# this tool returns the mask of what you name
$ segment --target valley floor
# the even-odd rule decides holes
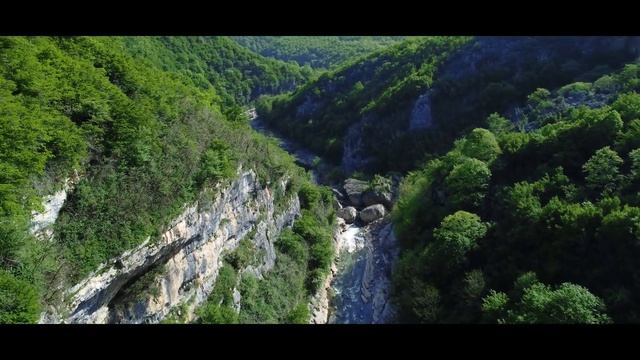
[[[345,323],[386,323],[394,321],[395,311],[390,301],[391,281],[391,271],[399,252],[391,223],[387,217],[368,224],[355,223],[347,224],[339,218],[339,228],[335,236],[335,246],[336,252],[331,274],[326,282],[323,296],[316,296],[313,306],[312,322]],[[312,171],[314,180],[317,182],[324,177],[314,169],[314,163],[318,162],[318,157],[308,150],[285,138],[268,128],[266,124],[254,116],[252,120],[252,127],[257,131],[276,138],[282,148],[293,155],[299,164]],[[339,206],[349,206],[348,201]]]

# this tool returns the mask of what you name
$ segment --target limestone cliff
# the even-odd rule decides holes
[[[50,195],[44,196],[42,203],[43,207],[43,212],[33,211],[32,213],[30,229],[30,233],[43,240],[50,240],[53,235],[53,231],[52,227],[56,220],[63,205],[66,200],[68,193],[73,190],[73,189],[80,178],[77,173],[71,177],[64,180],[63,188]]]
[[[244,270],[253,272],[258,276],[273,267],[275,260],[274,242],[282,228],[292,225],[300,210],[299,200],[295,195],[283,200],[285,204],[284,209],[277,212],[273,193],[269,187],[262,187],[255,173],[251,170],[243,172],[228,186],[217,189],[208,201],[202,200],[187,207],[168,227],[159,239],[149,239],[137,247],[102,265],[93,273],[67,291],[62,305],[57,308],[50,308],[41,318],[42,323],[58,322],[71,323],[155,323],[161,321],[171,312],[177,312],[182,320],[193,320],[195,308],[204,301],[213,289],[224,254],[233,251],[245,236],[249,236],[255,247],[262,250],[263,259],[260,265]],[[286,187],[286,181],[279,181],[274,186]]]

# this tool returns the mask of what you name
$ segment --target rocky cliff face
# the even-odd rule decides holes
[[[66,201],[67,195],[73,188],[79,179],[76,173],[74,177],[65,179],[63,188],[51,195],[45,196],[42,203],[44,210],[41,212],[34,211],[32,214],[30,232],[37,237],[43,240],[48,240],[52,238],[53,234],[52,226],[55,222],[64,203]]]
[[[533,69],[532,65],[549,64],[555,62],[566,62],[572,60],[575,67],[592,59],[600,59],[599,63],[604,63],[606,59],[618,62],[633,61],[640,53],[640,37],[634,36],[547,36],[539,37],[501,36],[480,36],[452,56],[439,70],[439,77],[455,80],[475,77],[480,72],[495,71],[498,75],[499,71],[520,73],[528,69]],[[571,68],[565,70],[571,73]],[[544,70],[542,66],[536,68]]]
[[[409,130],[424,129],[429,127],[432,125],[431,104],[431,91],[427,91],[427,92],[419,96],[415,103],[410,115],[409,124]]]
[[[363,134],[363,128],[368,124],[375,120],[374,116],[366,115],[350,126],[344,137],[343,144],[343,153],[341,163],[343,170],[348,173],[366,168],[370,163],[373,160],[366,148],[366,140]]]
[[[333,295],[331,285],[333,280],[337,274],[337,259],[335,259],[331,265],[330,272],[325,281],[316,294],[312,297],[309,305],[310,311],[310,324],[324,324],[328,323],[330,314],[330,302]],[[337,221],[338,225],[335,229],[333,234],[334,248],[338,255],[342,246],[344,236],[347,226],[342,218],[338,218]]]
[[[217,190],[208,204],[203,200],[186,208],[182,214],[176,218],[161,237],[154,241],[149,239],[139,246],[104,264],[92,274],[66,292],[64,304],[58,309],[49,309],[40,322],[91,323],[155,323],[161,321],[173,310],[184,320],[188,321],[194,318],[194,309],[205,300],[212,290],[225,253],[233,251],[245,236],[251,236],[250,239],[263,256],[261,264],[244,271],[250,271],[259,276],[273,267],[275,260],[274,243],[281,229],[292,224],[301,209],[297,195],[288,199],[284,211],[276,213],[273,194],[268,187],[262,188],[254,171],[245,171],[227,187]],[[287,183],[283,181],[274,185],[285,187]]]

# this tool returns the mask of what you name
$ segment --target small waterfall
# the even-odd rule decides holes
[[[392,265],[398,255],[398,250],[390,223],[384,219],[362,227],[351,225],[342,232],[338,240],[337,273],[331,285],[334,295],[331,304],[331,314],[328,323],[386,323],[392,321],[395,314],[394,309],[390,302],[391,278]]]
[[[391,270],[399,251],[389,219],[382,219],[366,225],[352,224],[342,228],[336,238],[336,259],[332,268],[332,275],[328,277],[324,288],[332,291],[319,291],[311,302],[314,308],[313,323],[325,323],[328,319],[328,323],[386,323],[394,321],[395,311],[390,301],[391,279]],[[345,140],[343,161],[342,166],[347,169],[360,169],[370,160],[365,158],[363,149],[362,128],[370,118],[365,117],[350,128]],[[315,180],[322,177],[315,173],[320,168],[304,165],[317,161],[315,155],[291,141],[270,130],[259,118],[253,118],[251,125],[255,130],[278,139],[282,148],[295,156],[299,164],[314,171]]]

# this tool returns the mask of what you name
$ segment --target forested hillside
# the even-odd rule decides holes
[[[368,111],[373,113],[391,103],[399,105],[412,101],[412,96],[416,96],[431,86],[437,66],[449,56],[451,52],[464,44],[469,38],[453,37],[429,37],[408,40],[350,63],[345,64],[334,70],[322,74],[319,79],[304,86],[292,94],[273,97],[263,97],[257,104],[257,113],[273,126],[331,160],[339,163],[343,155],[344,137],[349,127],[355,123]]]
[[[494,37],[431,36],[195,37],[0,37],[0,323],[160,323],[322,323],[326,322],[493,323],[640,323],[640,121],[640,38],[634,37]],[[250,124],[244,111],[254,105],[260,118]],[[283,138],[281,143],[256,131]],[[297,159],[282,148],[309,158]],[[331,183],[332,188],[317,185],[315,181]],[[294,165],[303,162],[313,173]]]
[[[508,111],[526,100],[526,96],[538,87],[555,87],[574,81],[591,81],[635,58],[638,51],[637,42],[629,38],[573,37],[530,38],[526,37],[489,37],[467,38],[432,37],[410,39],[329,72],[290,95],[262,99],[257,110],[270,124],[341,165],[346,171],[363,170],[372,173],[391,170],[409,171],[428,159],[429,154],[446,152],[456,137],[482,123],[491,112]]]
[[[292,94],[261,98],[257,111],[273,126],[341,165],[347,173],[361,169],[371,173],[414,170],[403,180],[400,198],[393,212],[393,224],[403,250],[394,274],[394,296],[403,322],[597,323],[638,321],[636,276],[637,208],[636,170],[638,139],[635,122],[638,115],[638,64],[632,63],[640,53],[638,38],[555,37],[551,38],[434,38],[412,39],[326,73]]]
[[[640,270],[635,260],[638,256],[640,200],[639,196],[640,142],[640,65],[630,63],[622,70],[599,78],[595,81],[570,84],[553,91],[538,89],[530,95],[518,121],[493,114],[487,118],[487,128],[476,128],[457,141],[447,154],[432,160],[424,167],[411,173],[403,182],[401,198],[393,214],[397,232],[405,249],[395,273],[396,293],[405,321],[438,322],[567,323],[638,322],[640,290],[637,281]]]
[[[240,44],[264,56],[279,59],[285,61],[294,61],[301,65],[306,65],[316,68],[327,69],[338,65],[347,60],[365,55],[401,41],[405,37],[399,36],[234,36],[233,39]]]
[[[223,112],[229,117],[239,116],[238,106],[242,106],[264,94],[276,94],[294,90],[298,86],[303,84],[314,74],[311,68],[263,57],[240,46],[227,37],[127,37],[120,39],[124,45],[122,49],[140,60],[149,62],[163,70],[181,74],[190,79],[192,84],[203,89],[214,88],[223,100]]]
[[[257,134],[239,117],[225,118],[226,97],[240,103],[250,100],[253,94],[290,88],[304,79],[304,71],[297,67],[259,58],[227,39],[89,38],[2,37],[0,41],[0,229],[0,323],[37,321],[44,306],[58,300],[60,292],[97,268],[99,264],[139,244],[148,237],[155,238],[185,205],[198,198],[202,190],[233,179],[239,166],[256,171],[261,181],[267,184],[285,176],[291,179],[287,194],[274,194],[282,199],[303,187],[308,194],[317,194],[305,204],[306,211],[322,212],[320,195],[303,170],[295,166],[291,157],[266,138]],[[32,210],[42,210],[41,197],[61,188],[68,177],[76,183],[56,221],[53,241],[37,240],[28,229]],[[312,250],[311,255],[297,260],[314,262],[312,278],[329,269]],[[330,221],[308,223],[319,231],[330,231]],[[330,246],[330,239],[315,241],[312,233],[306,237],[319,249],[321,245]],[[301,265],[300,276],[307,278],[306,266]],[[305,281],[295,291],[304,292]],[[192,68],[185,67],[193,59]]]

